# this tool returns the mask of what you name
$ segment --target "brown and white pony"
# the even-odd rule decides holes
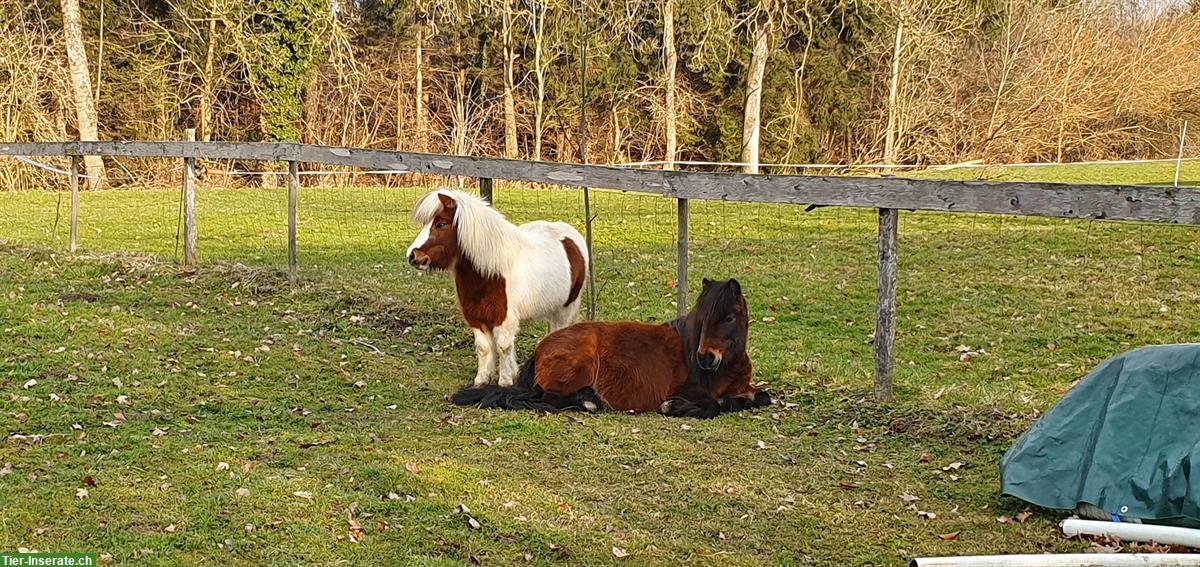
[[[458,190],[440,189],[424,196],[415,207],[413,217],[423,228],[407,251],[408,262],[421,270],[448,270],[452,272],[462,315],[474,332],[478,366],[474,385],[484,385],[493,381],[499,357],[499,385],[512,385],[518,371],[514,342],[522,322],[535,319],[547,321],[552,332],[576,321],[580,308],[582,287],[587,278],[587,246],[578,231],[566,223],[537,221],[516,227],[479,197]]]
[[[749,317],[745,298],[737,280],[705,281],[695,307],[686,315],[668,323],[655,325],[636,322],[583,322],[549,334],[539,344],[534,355],[523,367],[516,387],[487,386],[462,389],[450,398],[457,405],[510,409],[529,409],[553,412],[571,409],[590,411],[608,410],[638,412],[656,411],[673,416],[712,418],[721,413],[771,405],[770,395],[751,386],[752,365],[747,352]]]

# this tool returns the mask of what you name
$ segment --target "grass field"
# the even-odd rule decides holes
[[[1088,544],[1064,539],[1055,530],[1060,514],[1039,511],[1023,522],[1006,521],[1026,506],[998,496],[998,458],[1021,431],[1097,362],[1144,344],[1193,341],[1200,335],[1200,235],[1194,227],[907,213],[901,219],[897,403],[886,407],[870,402],[874,287],[874,214],[869,211],[710,203],[693,204],[692,279],[739,277],[750,299],[756,374],[782,402],[774,408],[702,422],[647,415],[540,415],[456,409],[444,398],[475,374],[470,335],[458,320],[449,277],[411,271],[399,258],[416,231],[404,218],[421,189],[313,189],[302,192],[300,249],[304,286],[294,291],[285,283],[284,196],[277,190],[227,189],[200,192],[200,272],[180,275],[173,265],[178,193],[172,190],[83,194],[79,256],[64,254],[65,220],[54,227],[57,195],[35,192],[0,194],[0,456],[0,550],[96,551],[119,563],[532,563],[735,564],[897,565],[914,556],[1080,550]],[[600,319],[666,320],[674,314],[674,206],[663,198],[597,193],[597,277]],[[498,188],[498,206],[513,220],[582,218],[578,192]],[[545,329],[536,325],[518,343],[522,358]]]

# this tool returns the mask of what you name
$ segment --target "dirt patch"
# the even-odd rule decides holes
[[[65,303],[75,302],[92,303],[96,302],[100,300],[99,296],[91,293],[81,292],[76,293],[71,293],[61,294],[58,298],[60,302]]]

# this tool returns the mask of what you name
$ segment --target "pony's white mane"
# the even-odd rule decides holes
[[[513,259],[517,257],[526,243],[513,224],[481,198],[462,191],[444,188],[426,194],[417,204],[413,212],[413,220],[421,226],[428,225],[443,208],[437,195],[444,195],[454,200],[457,205],[454,218],[460,249],[484,277],[503,275],[507,272]]]

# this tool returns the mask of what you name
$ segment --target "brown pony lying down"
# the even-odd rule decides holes
[[[584,322],[550,333],[539,343],[533,357],[524,365],[515,386],[506,387],[491,385],[465,388],[452,396],[451,401],[457,405],[556,412],[565,410],[650,412],[656,411],[673,416],[712,418],[721,413],[771,405],[770,395],[751,386],[752,366],[747,351],[749,317],[745,299],[738,280],[714,281],[704,279],[702,292],[691,312],[669,323],[655,325],[635,322]]]

